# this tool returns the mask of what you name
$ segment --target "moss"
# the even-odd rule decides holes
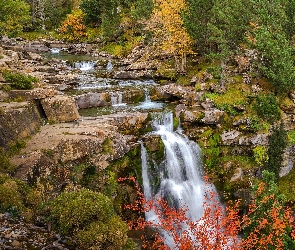
[[[0,173],[12,173],[14,171],[15,167],[10,161],[10,160],[7,154],[5,153],[3,148],[0,148]]]
[[[108,223],[93,222],[82,230],[78,232],[76,236],[78,243],[80,249],[91,249],[95,246],[100,248],[98,249],[108,249],[112,250],[123,249],[127,242],[127,238],[128,226],[117,216],[112,216]]]
[[[106,222],[110,217],[114,215],[113,208],[110,199],[100,193],[92,191],[85,189],[81,189],[76,191],[67,193],[63,193],[47,203],[41,208],[41,212],[45,213],[47,215],[47,219],[53,223],[54,228],[58,229],[62,233],[69,233],[83,228],[90,224],[93,221],[97,220],[102,222]]]
[[[295,144],[295,130],[291,130],[287,131],[287,141],[288,145],[292,146],[293,145]]]
[[[190,80],[192,79],[190,78],[186,75],[180,75],[182,76],[178,76],[177,79],[177,84],[185,86],[190,86],[191,84]]]
[[[2,174],[0,174],[0,212],[7,212],[5,211],[11,212],[15,214],[17,214],[25,211],[26,209],[25,205],[27,200],[28,195],[31,191],[30,187],[26,184],[20,180],[11,178],[6,175]]]
[[[108,166],[107,170],[112,171],[119,174],[117,175],[120,176],[136,176],[140,183],[141,181],[142,172],[141,169],[141,158],[140,147],[138,146],[139,147],[135,147],[132,149],[126,154],[121,158],[110,163],[109,168]]]
[[[248,89],[243,85],[245,84],[233,84],[228,87],[228,89],[225,94],[209,93],[205,94],[204,97],[207,98],[211,99],[216,107],[227,112],[228,114],[233,115],[237,115],[239,111],[234,106],[245,105],[248,103],[248,92],[243,89]]]
[[[101,152],[104,154],[112,154],[114,153],[113,144],[113,140],[112,142],[111,138],[108,137],[103,143],[102,146],[103,151]]]
[[[295,177],[295,169],[292,169],[289,173],[289,174],[285,176],[280,178],[278,182],[278,186],[279,192],[283,194],[286,198],[289,203],[293,204],[293,208],[295,209],[295,185],[294,181]]]

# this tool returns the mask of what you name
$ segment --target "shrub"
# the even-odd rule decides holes
[[[13,179],[4,174],[0,174],[0,212],[17,212],[17,213],[25,210],[25,202],[28,192],[29,194],[30,189],[25,183],[19,180],[15,179]]]
[[[256,146],[253,150],[255,161],[259,166],[263,166],[266,161],[267,163],[268,159],[267,150],[266,146],[263,146],[260,145]]]
[[[77,238],[80,249],[91,249],[92,246],[98,246],[102,249],[109,249],[118,250],[123,248],[127,241],[127,236],[128,226],[123,222],[119,216],[114,216],[110,218],[109,223],[105,224],[101,222],[93,222],[82,230],[77,233]]]
[[[32,89],[33,87],[33,83],[39,82],[38,81],[38,79],[30,75],[27,76],[19,73],[15,73],[11,72],[8,70],[4,70],[2,73],[2,74],[6,81],[10,82],[13,88],[20,89]]]
[[[46,215],[48,220],[53,223],[53,227],[64,234],[74,234],[79,245],[79,249],[91,249],[94,245],[98,249],[122,249],[125,244],[126,244],[128,227],[115,213],[110,199],[103,194],[83,188],[79,190],[67,193],[63,193],[57,197],[43,205],[40,211]]]
[[[279,120],[281,117],[280,109],[277,101],[275,96],[272,94],[267,94],[265,95],[258,95],[256,101],[253,105],[253,108],[261,118],[266,120],[267,122],[272,123]]]
[[[100,193],[94,192],[86,189],[82,189],[77,191],[67,193],[63,193],[51,201],[46,205],[49,210],[49,215],[48,219],[53,222],[53,226],[59,229],[61,233],[69,233],[82,228],[88,225],[95,220],[105,222],[112,216],[114,215],[114,211],[110,199]]]

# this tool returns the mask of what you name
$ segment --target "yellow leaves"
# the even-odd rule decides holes
[[[193,51],[191,51],[192,41],[183,25],[183,22],[181,16],[181,12],[186,8],[186,4],[184,0],[154,0],[154,6],[155,6],[151,20],[151,25],[150,27],[162,41],[162,49],[168,53],[180,55],[183,53],[189,53]]]
[[[72,42],[81,40],[81,38],[86,36],[86,27],[83,23],[83,21],[84,13],[79,9],[73,11],[72,14],[68,14],[66,19],[61,25],[61,26],[58,31],[62,34],[65,39]]]

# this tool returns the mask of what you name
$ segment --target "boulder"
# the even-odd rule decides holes
[[[238,137],[240,136],[240,132],[236,130],[232,130],[230,131],[224,132],[221,134],[221,138],[223,145],[231,145],[235,143],[236,145]]]
[[[114,125],[114,117],[105,117],[88,118],[80,119],[78,123],[62,123],[51,125],[48,124],[41,127],[40,132],[33,136],[31,140],[27,142],[26,148],[23,149],[20,154],[13,157],[10,161],[17,167],[14,176],[28,182],[34,183],[41,178],[45,178],[54,173],[61,162],[63,163],[63,169],[71,168],[75,163],[85,159],[85,157],[96,167],[102,171],[108,166],[111,161],[118,159],[125,155],[138,140],[135,136],[120,134],[118,127]],[[129,115],[135,118],[138,114]],[[135,124],[132,120],[130,126]]]
[[[8,148],[10,142],[13,142],[19,139],[23,139],[34,134],[37,130],[38,131],[43,122],[36,105],[34,102],[13,102],[9,103],[0,103],[0,147]]]
[[[53,97],[47,98],[41,100],[41,104],[45,112],[47,119],[51,122],[61,122],[74,121],[79,119],[79,115],[77,107],[74,98],[70,96],[62,95],[58,95]]]
[[[82,95],[76,96],[75,99],[77,105],[79,109],[82,109],[94,107],[106,106],[108,101],[110,100],[110,98],[109,94],[105,93],[90,92]]]
[[[204,110],[196,109],[188,109],[190,110],[185,110],[183,113],[183,121],[186,122],[200,122],[205,115],[204,112]]]
[[[206,124],[219,124],[223,123],[224,116],[225,112],[221,110],[215,109],[211,109],[209,110],[205,110],[204,114],[204,118],[201,119],[202,122]]]

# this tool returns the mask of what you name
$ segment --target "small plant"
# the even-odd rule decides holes
[[[5,84],[2,88],[3,91],[8,92],[11,90],[11,86],[7,84]]]
[[[8,70],[4,70],[2,73],[2,74],[6,81],[10,82],[12,87],[16,89],[32,89],[33,87],[33,83],[37,83],[38,81],[38,79],[30,75],[27,76],[19,73],[14,73]]]
[[[260,167],[262,166],[268,161],[267,148],[266,146],[259,145],[257,146],[253,149],[253,150],[255,161]]]
[[[281,114],[279,106],[275,96],[272,94],[267,94],[265,95],[258,95],[256,101],[253,105],[253,109],[257,112],[258,116],[270,123],[273,123],[277,121],[281,118]]]
[[[290,145],[294,145],[295,143],[295,130],[289,130],[287,133],[288,144]]]
[[[220,79],[221,77],[222,71],[222,67],[220,66],[216,66],[214,67],[209,67],[207,68],[207,72],[212,75],[214,79]]]

